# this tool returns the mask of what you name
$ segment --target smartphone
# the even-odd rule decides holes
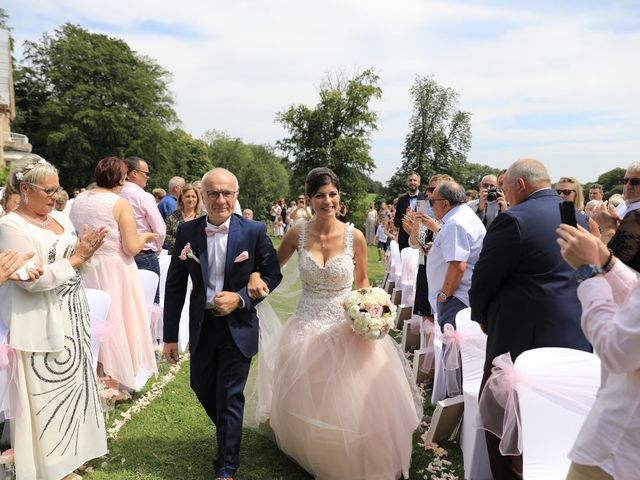
[[[576,209],[574,203],[570,201],[564,201],[559,204],[560,211],[561,223],[569,225],[575,227],[577,226],[576,217]]]
[[[419,199],[418,201],[417,199],[416,210],[418,213],[427,214],[427,211],[426,200],[422,199]]]

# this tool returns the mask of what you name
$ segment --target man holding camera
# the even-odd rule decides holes
[[[502,191],[498,186],[498,178],[494,175],[490,174],[483,177],[478,186],[480,191],[478,200],[472,201],[469,205],[479,217],[487,229],[498,214],[507,209],[507,202]]]

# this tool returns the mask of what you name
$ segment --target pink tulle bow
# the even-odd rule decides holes
[[[481,394],[479,402],[479,427],[491,432],[501,439],[500,444],[500,451],[502,455],[518,455],[522,453],[521,423],[516,390],[518,383],[528,382],[527,376],[517,370],[514,366],[509,352],[494,358],[492,372]]]
[[[443,350],[443,368],[445,376],[445,383],[447,391],[447,396],[452,397],[462,393],[460,353],[460,347],[464,340],[464,335],[450,324],[445,324],[443,328],[442,341],[445,347]]]
[[[112,325],[107,321],[101,322],[97,324],[92,320],[93,330],[97,337],[100,342],[103,343],[109,339],[112,327]]]
[[[427,319],[424,319],[422,324],[423,326],[423,333],[425,340],[425,347],[426,351],[423,356],[423,360],[419,368],[421,372],[425,373],[429,373],[434,367],[434,346],[435,330],[433,322]]]
[[[7,344],[2,343],[4,344],[0,344],[0,368],[4,368],[10,365],[10,356],[13,355],[13,349]]]
[[[8,344],[4,343],[0,345],[0,368],[6,369],[6,377],[3,377],[4,382],[4,388],[0,389],[0,411],[4,412],[5,419],[14,418],[20,415],[21,409],[19,398],[19,393],[17,369],[17,363],[15,357],[15,351]]]
[[[149,308],[151,319],[152,324],[156,324],[161,317],[162,319],[163,312],[163,308],[158,304],[153,303],[155,304],[149,306]]]

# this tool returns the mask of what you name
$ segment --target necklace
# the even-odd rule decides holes
[[[46,218],[44,221],[40,221],[36,220],[21,209],[15,211],[18,213],[24,218],[31,223],[41,228],[46,228],[49,224],[51,219],[47,213]]]

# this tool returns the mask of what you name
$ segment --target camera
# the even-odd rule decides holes
[[[496,201],[501,194],[498,191],[497,187],[490,187],[487,191],[487,201]]]

